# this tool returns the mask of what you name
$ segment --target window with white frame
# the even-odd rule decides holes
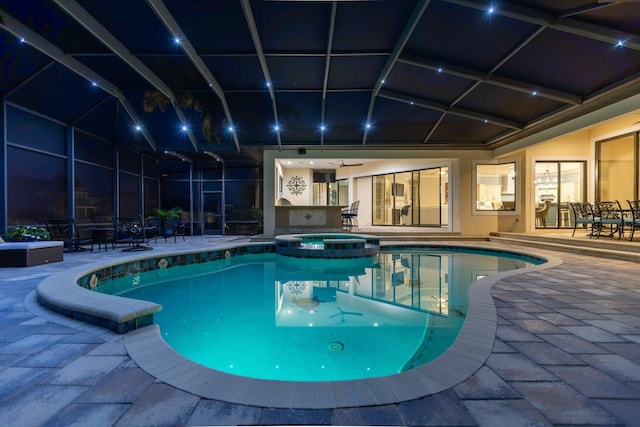
[[[495,164],[476,164],[476,211],[515,211],[517,191],[516,180],[516,162],[507,162]]]

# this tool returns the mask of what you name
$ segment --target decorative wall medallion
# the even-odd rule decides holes
[[[290,281],[286,282],[286,286],[287,286],[292,295],[299,295],[305,290],[307,286],[306,282],[300,281]]]
[[[287,187],[292,194],[295,195],[301,195],[304,191],[306,187],[306,184],[303,178],[299,176],[294,176],[289,179],[289,180],[287,184]]]
[[[159,260],[157,264],[158,268],[162,269],[166,268],[169,264],[167,260],[164,258],[163,258]]]

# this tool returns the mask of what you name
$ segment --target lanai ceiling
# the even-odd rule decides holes
[[[303,148],[492,149],[640,93],[640,1],[554,0],[515,0],[504,2],[465,0],[278,1],[238,0],[5,0],[0,3],[0,36],[1,54],[0,94],[6,101],[114,141],[118,146],[153,153],[172,151],[193,159],[209,151],[228,161],[259,160],[262,148]]]

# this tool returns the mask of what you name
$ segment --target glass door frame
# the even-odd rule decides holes
[[[634,167],[633,176],[633,198],[629,200],[634,200],[640,198],[639,192],[640,188],[640,131],[635,131],[618,135],[608,138],[596,141],[595,158],[595,202],[606,201],[601,199],[602,187],[601,179],[602,175],[601,171],[602,163],[602,146],[605,144],[629,137],[633,137],[633,169]],[[621,205],[625,201],[620,201]]]
[[[572,229],[574,218],[570,208],[568,205],[570,201],[586,201],[587,195],[587,160],[546,160],[540,159],[534,161],[532,173],[533,180],[532,185],[532,208],[534,211],[533,220],[535,229]],[[553,195],[554,199],[553,203],[555,215],[555,225],[539,225],[535,215],[535,211],[540,208],[539,204],[540,200],[537,200],[538,190],[537,185],[546,185],[551,182],[555,184],[555,189]],[[580,183],[581,193],[578,198],[567,199],[567,206],[563,207],[562,199],[565,195],[562,189],[563,177],[562,170],[563,172],[562,164],[580,164],[580,173],[582,182]],[[538,182],[537,164],[546,164],[547,166],[543,175],[545,182]],[[555,165],[555,170],[551,171],[551,165]],[[548,188],[546,194],[548,195]]]
[[[201,210],[200,215],[202,222],[201,231],[201,235],[223,235],[225,227],[225,214],[223,206],[224,206],[224,192],[219,190],[217,191],[202,191],[201,196],[201,205],[200,203]],[[219,195],[219,221],[220,227],[216,230],[207,230],[206,225],[207,221],[207,217],[205,215],[205,208],[206,206],[205,199],[207,195]]]
[[[405,226],[438,227],[448,226],[448,213],[442,212],[443,206],[449,207],[449,179],[450,165],[440,165],[430,167],[394,172],[372,176],[372,193],[371,202],[372,226]],[[421,172],[429,172],[437,173],[438,187],[434,197],[437,201],[437,223],[425,223],[426,218],[422,214],[421,186],[423,179]],[[403,178],[404,182],[399,182],[399,177]],[[443,175],[447,175],[446,181]],[[447,218],[446,224],[443,218]]]

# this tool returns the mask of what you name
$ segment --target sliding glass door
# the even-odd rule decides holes
[[[535,219],[537,228],[566,228],[573,227],[573,214],[568,203],[584,201],[586,196],[585,176],[586,170],[585,162],[555,162],[536,162],[535,167],[534,189],[535,205]]]
[[[448,168],[438,168],[428,169],[373,176],[373,201],[372,224],[377,225],[410,226],[446,226],[448,215]]]
[[[612,201],[619,200],[622,204],[626,204],[626,200],[635,200],[638,196],[638,153],[637,149],[638,143],[638,133],[633,133],[607,140],[598,142],[597,147],[597,192],[596,201]]]

